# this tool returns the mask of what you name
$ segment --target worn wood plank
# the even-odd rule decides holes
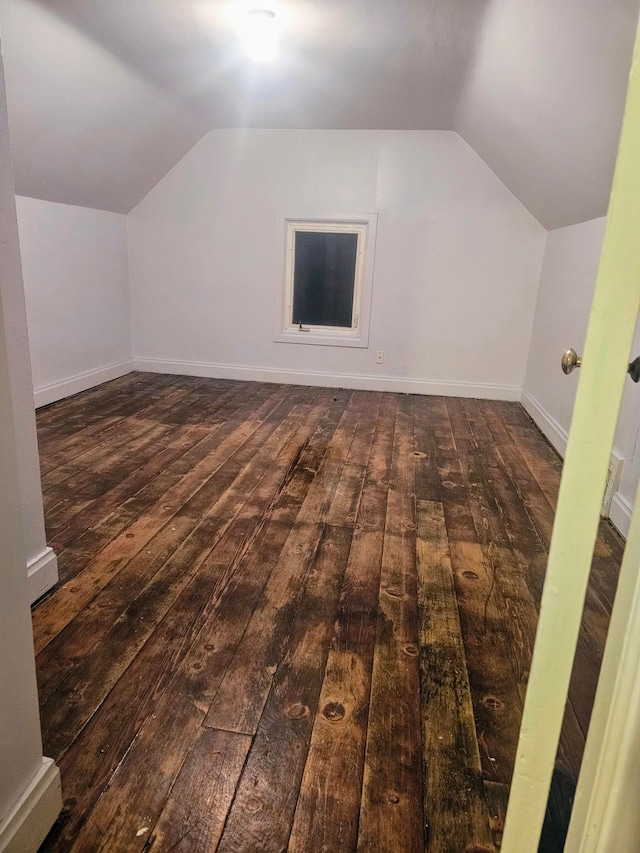
[[[422,793],[422,748],[419,697],[419,671],[415,553],[415,531],[413,435],[413,408],[411,398],[400,398],[396,421],[380,580],[379,609],[372,677],[367,739],[357,850],[362,851],[420,851],[424,849],[424,823]],[[388,756],[392,750],[397,758],[389,765]]]
[[[527,494],[527,505],[529,513],[547,548],[549,544],[558,489],[558,468],[550,464],[545,454],[539,452],[547,446],[539,440],[534,444],[538,452],[532,451],[531,442],[522,436],[523,430],[507,429],[493,407],[486,402],[480,405],[481,416],[487,420],[499,451],[512,478],[519,483],[522,491]],[[593,560],[590,582],[587,591],[583,621],[589,635],[596,637],[598,646],[604,646],[608,623],[608,614],[611,609],[617,584],[617,572],[610,570],[612,560],[621,561],[622,551],[617,541],[611,543],[617,555],[603,542],[599,540]],[[602,523],[603,534],[609,526]],[[555,454],[550,448],[546,448],[554,458]]]
[[[188,389],[177,387],[163,395],[160,400],[148,400],[148,405],[144,412],[147,416],[141,417],[141,413],[121,419],[96,435],[92,435],[90,440],[78,438],[73,446],[76,453],[64,452],[65,443],[61,442],[63,449],[48,458],[47,472],[42,472],[42,482],[43,494],[52,505],[55,500],[75,491],[80,494],[93,484],[86,477],[89,470],[108,469],[110,464],[120,465],[127,455],[132,444],[139,450],[145,447],[145,441],[170,432],[168,425],[162,423],[159,415],[164,411],[183,411],[188,397]],[[60,463],[55,465],[50,464],[55,460]]]
[[[255,732],[268,694],[272,679],[283,651],[304,585],[322,539],[324,528],[322,523],[296,522],[284,548],[278,572],[272,575],[264,590],[258,605],[230,664],[222,679],[206,719],[205,725],[251,734]]]
[[[218,681],[211,674],[221,678],[241,637],[263,587],[275,567],[313,476],[306,464],[307,456],[299,448],[308,446],[308,428],[307,424],[300,432],[298,449],[292,458],[279,457],[280,477],[273,502],[266,507],[261,523],[254,530],[254,548],[240,547],[230,540],[221,554],[213,554],[208,571],[201,571],[185,589],[84,729],[59,762],[65,783],[65,800],[70,806],[51,839],[47,850],[68,851],[76,835],[144,724],[152,714],[161,723],[164,718],[159,703],[171,687],[164,713],[171,715],[175,709],[171,703],[179,700],[186,703],[188,714],[192,695],[202,706],[200,721],[214,696]],[[210,593],[212,580],[219,569],[230,573],[230,580],[221,597],[211,600]],[[155,740],[167,749],[167,740]],[[136,754],[129,759],[135,769]],[[142,748],[143,764],[147,761]]]
[[[325,527],[322,541],[316,553],[307,586],[293,623],[285,655],[278,667],[218,849],[218,853],[255,853],[286,849],[314,721],[317,713],[324,713],[325,719],[338,719],[343,712],[342,707],[331,705],[319,710],[318,702],[340,589],[349,553],[352,531],[343,527]]]
[[[416,397],[414,403],[414,433],[415,491],[417,500],[438,501],[442,498],[441,480],[438,469],[438,451],[434,434],[432,397]]]
[[[176,382],[176,387],[168,389],[166,393],[162,395],[162,403],[158,401],[155,395],[151,395],[147,409],[140,412],[131,418],[101,418],[97,424],[75,432],[62,438],[58,437],[55,441],[55,448],[51,447],[43,452],[40,463],[43,485],[47,476],[60,467],[66,467],[75,460],[82,457],[86,451],[106,442],[122,428],[123,424],[143,418],[150,415],[157,419],[157,407],[162,404],[164,411],[169,411],[173,406],[184,405],[184,400],[189,397],[190,389],[187,383]]]
[[[183,474],[185,461],[193,464],[192,456],[199,454],[198,462],[206,455],[201,453],[202,449],[212,450],[242,422],[241,411],[248,420],[254,408],[253,403],[261,399],[264,405],[271,395],[268,388],[255,394],[255,398],[252,393],[243,404],[234,393],[221,410],[223,421],[209,424],[205,418],[200,426],[206,432],[183,457],[179,456],[169,469],[151,480],[146,481],[136,494],[135,488],[129,494],[124,504],[118,505],[116,511],[112,514],[108,494],[97,501],[89,501],[84,509],[79,503],[76,514],[66,524],[56,528],[51,535],[51,545],[59,553],[72,546],[76,549],[88,548],[91,554],[95,554],[97,547],[96,539],[101,536],[105,543],[114,537],[110,532],[112,523],[117,519],[113,516],[124,516],[130,522],[136,516],[131,514],[131,510],[137,506],[152,492],[157,495],[156,500],[168,489],[160,487],[171,474]],[[180,476],[169,482],[176,485]],[[122,487],[128,489],[127,484],[123,482]],[[148,502],[144,508],[150,508]]]
[[[511,777],[517,744],[522,705],[502,625],[501,615],[492,596],[493,576],[490,568],[486,563],[469,508],[456,504],[445,504],[444,509],[457,597],[474,708],[483,771],[487,779],[509,783]]]
[[[68,407],[64,400],[52,422],[47,422],[46,418],[40,418],[39,440],[45,450],[52,442],[55,446],[59,440],[81,431],[85,433],[91,432],[94,426],[101,426],[107,422],[124,424],[138,413],[143,411],[158,400],[163,390],[173,386],[177,381],[177,377],[157,377],[142,374],[138,380],[126,389],[112,397],[107,397],[95,407],[88,404],[84,398],[78,399],[75,410],[73,398]]]
[[[355,527],[357,513],[366,474],[366,465],[345,464],[326,518],[327,526],[344,526]]]
[[[362,402],[361,413],[351,441],[333,441],[327,452],[327,459],[340,459],[343,463],[342,472],[326,518],[327,525],[339,525],[354,526],[375,430],[382,397],[380,394],[368,393]]]
[[[497,849],[501,849],[502,838],[503,834],[509,795],[509,786],[504,784],[486,781],[485,786],[493,843]]]
[[[464,850],[491,850],[491,837],[463,642],[457,606],[443,510],[440,503],[418,501],[417,507],[417,554],[423,745],[425,769],[424,803],[427,849],[430,853],[457,853]]]
[[[538,490],[546,499],[552,514],[555,512],[561,467],[561,460],[536,428],[526,429],[506,425],[500,414],[505,408],[484,400],[480,406],[481,414],[487,421],[500,446],[511,442],[518,454],[513,464],[526,478],[528,471],[535,482],[534,490]],[[596,609],[600,606],[607,614],[610,610],[615,596],[618,572],[613,567],[620,564],[625,543],[609,522],[603,520],[595,550],[587,596],[594,601]],[[526,489],[532,491],[531,481],[529,477]]]
[[[143,490],[148,497],[152,492],[158,497],[169,488],[169,483],[175,483],[180,476],[171,473],[173,464],[209,436],[208,429],[200,427],[192,427],[175,433],[169,444],[129,475],[123,478],[98,500],[90,501],[81,509],[79,501],[75,500],[75,510],[64,527],[64,538],[69,544],[57,553],[59,561],[67,559],[61,556],[68,550],[73,549],[76,553],[83,552],[87,555],[96,551],[100,542],[106,543],[133,520],[130,512],[124,514],[123,506],[129,507],[135,495]],[[72,571],[65,565],[60,571],[61,581],[65,582],[77,574],[79,569]],[[57,528],[55,536],[58,542],[62,542],[61,529]],[[147,487],[153,483],[153,489]]]
[[[263,435],[259,454],[237,474],[237,465],[232,469],[233,481],[224,492],[225,480],[218,488],[219,499],[211,496],[212,504],[200,510],[186,512],[187,504],[170,525],[166,525],[142,551],[137,553],[92,600],[36,657],[40,702],[48,700],[63,678],[67,679],[66,689],[77,690],[77,685],[71,677],[78,665],[92,669],[93,648],[114,627],[118,618],[128,622],[122,614],[131,610],[136,621],[136,646],[142,638],[138,612],[148,614],[149,600],[156,607],[171,601],[170,594],[177,592],[224,533],[245,503],[251,499],[254,489],[259,485],[277,455],[287,459],[288,451],[296,447],[295,438],[299,423],[307,412],[305,408],[294,407],[286,418],[266,439]],[[111,661],[104,666],[115,666],[114,638],[110,635],[104,648]],[[125,649],[131,648],[123,625]],[[171,583],[175,572],[179,578],[176,586]],[[159,585],[162,595],[155,592]]]
[[[344,715],[316,715],[289,842],[289,850],[304,853],[354,849],[357,839],[371,675],[377,617],[377,602],[384,533],[384,525],[397,401],[390,395],[382,402],[355,526],[319,702],[321,708],[342,707]]]
[[[301,592],[306,579],[305,557],[310,564],[323,535],[323,529],[345,462],[332,461],[330,454],[330,461],[323,463],[301,506],[292,535],[297,537],[295,547],[291,548],[292,565],[285,563],[266,589],[208,713],[205,725],[249,734],[255,732],[270,689],[271,681],[284,647],[297,605],[297,593]],[[328,454],[334,449],[333,459],[344,459],[353,439],[362,409],[356,409],[356,418],[348,406],[327,446]],[[371,397],[362,410],[365,424],[375,420],[379,403],[378,397]],[[313,529],[313,541],[307,541]],[[367,435],[366,425],[360,433]]]
[[[451,428],[446,398],[439,397],[432,399],[431,408],[431,416],[439,481],[440,481],[440,495],[443,502],[452,503],[467,503],[467,486],[460,463],[458,451]]]
[[[522,706],[498,607],[494,594],[494,578],[479,541],[469,502],[469,486],[463,474],[466,495],[463,503],[460,489],[456,494],[457,502],[446,501],[443,505],[466,657],[483,772],[487,779],[508,782],[511,775],[519,731],[519,722]],[[443,435],[450,429],[451,440],[458,449],[458,465],[462,472],[462,460],[472,452],[475,444],[461,417],[461,401],[448,400],[445,409],[439,413],[439,429]]]
[[[121,376],[60,400],[37,407],[37,413],[38,421],[44,425],[61,416],[64,421],[66,413],[74,406],[85,407],[88,402],[94,406],[99,405],[101,400],[110,399],[121,392],[142,379],[147,378],[147,374],[140,371],[131,371]]]
[[[66,817],[58,827],[48,850],[68,851],[98,799],[134,743],[145,722],[154,714],[159,724],[174,715],[173,702],[181,712],[180,702],[187,703],[186,714],[191,706],[192,696],[199,697],[208,687],[210,662],[219,659],[223,668],[241,634],[263,583],[262,571],[267,574],[274,566],[288,532],[286,524],[268,520],[257,539],[261,553],[219,555],[218,560],[227,570],[234,559],[238,563],[228,590],[222,598],[212,603],[209,597],[211,572],[201,572],[182,594],[100,707],[59,762],[65,783]],[[150,772],[150,758],[139,748],[129,759],[130,773],[135,777],[138,757],[146,775]],[[164,731],[152,733],[148,743],[162,743],[162,748],[154,759],[162,762],[162,750],[175,748]],[[193,683],[176,678],[183,667],[195,678],[201,673],[195,692]],[[200,714],[190,718],[195,722],[190,732],[195,739],[204,715],[204,708]],[[219,648],[215,645],[219,630],[224,639]],[[143,805],[138,816],[143,819],[147,813]],[[172,781],[171,775],[164,790],[167,795]],[[171,698],[159,705],[168,691]],[[232,614],[227,604],[228,600],[233,603]],[[178,772],[180,764],[174,764],[174,772]],[[160,797],[158,810],[164,805]]]
[[[465,433],[468,450],[460,455],[468,479],[471,499],[470,506],[479,542],[495,582],[492,591],[497,612],[501,614],[504,633],[522,701],[526,692],[539,610],[531,592],[538,587],[530,582],[530,554],[515,546],[525,547],[522,534],[516,535],[507,520],[516,513],[520,495],[510,476],[510,470],[504,463],[502,453],[506,437],[498,432],[492,420],[483,418],[486,405],[457,401],[449,404],[455,412],[455,432]],[[565,723],[558,754],[558,764],[577,779],[585,740],[573,702],[569,700],[565,714]],[[536,557],[546,560],[546,551],[536,551]],[[509,513],[502,511],[507,500],[510,506]],[[519,512],[528,512],[522,502]],[[577,671],[584,674],[584,667],[580,664]],[[593,682],[586,679],[587,690]],[[535,549],[539,540],[533,540]]]
[[[288,438],[297,424],[297,420],[286,424],[284,432],[268,449],[260,464],[248,464],[254,454],[249,447],[245,447],[248,457],[234,455],[222,468],[225,476],[212,494],[208,492],[206,502],[188,503],[181,512],[188,533],[183,540],[179,535],[177,518],[165,536],[156,537],[153,550],[148,548],[141,556],[142,566],[149,556],[156,561],[156,572],[152,568],[150,580],[110,627],[107,634],[85,653],[62,683],[46,700],[48,725],[42,729],[46,747],[58,755],[71,742],[92,711],[115,683],[163,616],[230,527],[282,448],[283,440]],[[259,504],[250,508],[245,524],[249,531],[256,517],[260,517],[263,508]],[[134,583],[138,580],[138,561],[132,561],[127,568]],[[82,708],[67,700],[79,692],[85,697]],[[274,423],[264,422],[263,440],[273,431]],[[91,633],[95,629],[90,612],[84,625]],[[102,672],[99,683],[92,676],[95,671]],[[99,619],[100,601],[95,612]],[[80,640],[84,639],[86,632],[80,632]]]
[[[102,492],[107,490],[110,480],[118,480],[130,473],[127,466],[131,456],[141,457],[143,450],[149,455],[153,453],[154,448],[162,449],[162,443],[168,441],[175,434],[177,426],[187,426],[187,414],[197,400],[196,391],[179,386],[157,397],[152,396],[146,409],[132,416],[119,420],[91,440],[79,439],[73,455],[63,450],[51,456],[49,460],[62,456],[63,462],[48,470],[42,477],[44,498],[50,508],[54,509],[59,501],[71,495],[94,497],[100,488]],[[226,390],[216,389],[209,404],[215,411],[219,411],[236,399],[243,401],[253,398],[262,389],[249,389],[230,388]],[[204,428],[213,422],[213,414],[205,411],[205,407],[200,405],[201,417],[198,425]]]
[[[519,559],[497,498],[494,483],[501,460],[495,452],[495,438],[481,415],[469,417],[469,403],[460,403],[457,410],[456,429],[469,437],[469,449],[460,457],[469,485],[470,507],[477,535],[495,582],[493,593],[496,598],[496,606],[501,615],[510,655],[521,697],[524,701],[537,625],[537,609],[527,582],[526,572]],[[517,500],[517,495],[513,493],[510,500]]]
[[[103,384],[71,397],[48,405],[38,410],[39,433],[45,446],[50,433],[75,433],[90,421],[94,423],[102,422],[111,417],[113,412],[124,409],[128,411],[130,403],[149,393],[153,393],[178,381],[179,377],[139,372],[133,372],[127,375]]]
[[[117,505],[118,515],[123,515],[129,524],[134,517],[131,512],[154,493],[157,499],[169,489],[161,487],[170,474],[182,475],[186,466],[193,467],[195,461],[200,461],[204,458],[203,450],[211,451],[244,420],[261,417],[273,409],[282,398],[282,391],[275,391],[269,387],[263,387],[246,394],[230,393],[212,421],[204,417],[196,429],[204,432],[189,451],[166,471],[150,480],[148,476],[140,489],[136,473],[119,485],[128,492],[128,498],[124,505]],[[93,554],[96,548],[97,527],[101,527],[103,518],[112,523],[110,495],[106,494],[99,502],[88,502],[86,512],[79,509],[68,522],[56,528],[51,538],[51,544],[58,553],[71,545],[75,548],[88,546]],[[110,526],[101,531],[103,541],[113,538]],[[178,480],[169,480],[172,484]],[[151,504],[146,503],[145,509]],[[188,427],[184,432],[189,433]]]
[[[147,849],[176,853],[215,850],[223,830],[228,812],[235,794],[237,782],[244,765],[251,742],[251,737],[213,729],[203,729],[199,733],[182,766],[159,818],[152,831],[150,826],[140,828],[147,840]]]
[[[34,639],[37,652],[45,646],[109,581],[132,558],[140,552],[154,536],[179,514],[186,528],[197,517],[204,507],[213,502],[212,494],[219,497],[229,480],[219,473],[258,431],[262,435],[270,433],[281,409],[283,417],[292,404],[280,396],[278,400],[264,405],[270,410],[267,420],[255,417],[251,420],[230,420],[224,429],[212,439],[209,454],[187,472],[162,500],[137,517],[133,524],[109,542],[70,584],[62,588],[54,606],[49,600],[34,612]]]
[[[593,582],[587,592],[581,630],[575,656],[573,673],[559,750],[559,764],[577,780],[591,710],[609,621],[605,604],[599,598]],[[511,440],[511,435],[488,404],[482,404],[467,418],[473,432],[481,422],[488,427],[489,442],[493,445],[486,452],[496,466],[503,464],[506,476],[514,483],[515,501],[524,491],[530,498],[522,501],[528,515],[537,526],[539,537],[544,542],[546,556],[551,534],[552,520],[548,517],[551,507],[526,463]],[[517,568],[500,573],[501,584],[513,587],[518,578]],[[531,649],[537,623],[537,610],[530,616],[527,632]],[[526,555],[516,550],[519,565],[527,566]],[[529,586],[535,591],[541,588],[542,578]],[[511,638],[517,635],[510,625],[506,632]],[[523,587],[520,598],[527,599]],[[540,604],[538,599],[532,603],[537,608]]]
[[[561,459],[529,419],[529,429],[519,424],[515,425],[509,421],[507,404],[483,402],[481,408],[483,415],[496,433],[507,433],[521,457],[535,479],[554,512],[557,504],[557,496],[562,465]],[[601,523],[593,560],[588,595],[598,597],[604,604],[606,612],[610,612],[615,595],[618,573],[614,567],[620,565],[625,543],[609,521],[603,519]]]
[[[64,474],[69,479],[57,486],[51,486],[45,494],[45,503],[49,527],[59,528],[77,513],[77,504],[82,501],[86,505],[100,499],[123,478],[135,471],[138,466],[148,461],[172,441],[172,433],[169,427],[155,426],[147,430],[141,430],[139,436],[122,430],[117,441],[107,443],[106,447],[102,449],[102,460],[97,456],[95,466],[90,463],[87,470],[78,469]]]
[[[103,792],[79,833],[72,850],[111,850],[120,838],[127,838],[127,850],[142,850],[146,839],[134,835],[143,820],[149,818],[152,823],[157,819],[185,757],[189,745],[201,729],[207,707],[242,635],[256,602],[264,587],[261,577],[255,577],[255,571],[247,577],[246,564],[241,575],[236,571],[217,602],[210,610],[209,617],[177,669],[168,690],[161,696],[152,713],[145,721],[131,747],[111,778],[109,788]],[[146,766],[154,775],[154,787],[142,789],[134,770],[135,766]],[[123,800],[128,804],[126,814],[121,811],[120,804]],[[159,742],[164,743],[161,754],[153,746]],[[271,568],[281,561],[275,553]]]

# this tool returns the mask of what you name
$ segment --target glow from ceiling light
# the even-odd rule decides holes
[[[278,22],[275,14],[272,10],[265,8],[252,8],[244,15],[239,27],[239,37],[244,50],[249,58],[257,62],[266,62],[274,60],[277,56],[279,51],[279,31]]]

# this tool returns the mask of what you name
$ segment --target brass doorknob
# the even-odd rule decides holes
[[[563,372],[568,375],[577,367],[581,367],[582,360],[573,348],[570,348],[563,354],[561,362]]]

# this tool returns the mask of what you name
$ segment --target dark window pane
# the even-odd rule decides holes
[[[293,323],[298,324],[318,326],[351,327],[353,303],[357,246],[357,234],[295,231],[295,250],[293,308]]]

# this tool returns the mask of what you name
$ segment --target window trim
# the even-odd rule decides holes
[[[276,317],[274,341],[288,343],[367,348],[368,344],[377,222],[377,213],[335,214],[312,214],[287,215],[282,217],[284,235],[281,285],[276,303]],[[292,323],[294,255],[292,238],[295,231],[301,230],[311,232],[358,233],[353,310],[352,314],[353,324],[351,328],[322,326],[305,326],[301,329]]]

